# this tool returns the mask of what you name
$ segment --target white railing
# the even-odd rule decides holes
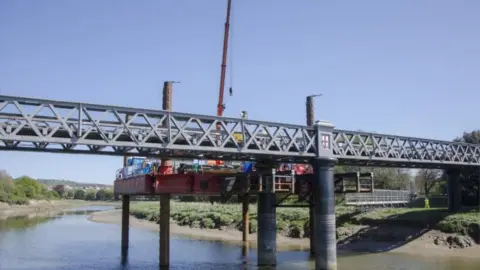
[[[404,190],[381,190],[377,189],[370,193],[349,193],[345,194],[345,201],[346,205],[384,205],[401,204],[405,204],[411,202],[412,195],[410,191]]]

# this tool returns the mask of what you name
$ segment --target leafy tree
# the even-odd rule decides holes
[[[31,199],[36,198],[43,198],[47,196],[48,190],[45,185],[44,185],[40,183],[34,179],[27,176],[23,176],[18,178],[13,182],[15,183],[15,187],[14,194],[16,193],[17,196],[24,196]]]
[[[53,186],[53,190],[55,190],[61,198],[63,198],[67,196],[66,191],[64,185],[58,185],[54,187]]]
[[[480,190],[479,173],[478,168],[474,168],[468,169],[466,168],[461,171],[460,179],[462,186],[462,200],[463,204],[468,205],[480,205]],[[464,132],[461,136],[454,139],[455,142],[463,142],[473,144],[480,144],[480,130],[475,130],[470,132]]]
[[[96,199],[99,200],[105,200],[105,190],[103,189],[101,189],[97,191],[96,194]]]
[[[58,195],[53,191],[49,191],[45,185],[30,177],[26,176],[22,176],[14,180],[12,178],[5,170],[0,170],[0,201],[9,203],[10,204],[28,204],[30,199],[57,199]]]
[[[26,197],[30,198],[34,198],[36,194],[35,188],[32,186],[27,186],[23,187],[23,189],[25,193]]]
[[[66,194],[66,198],[69,199],[73,199],[74,197],[74,190],[71,189],[67,191]]]
[[[439,182],[443,180],[442,174],[443,174],[442,170],[430,169],[421,169],[417,174],[415,178],[415,182],[416,186],[420,192],[424,193],[426,197],[429,197],[432,189],[437,185],[439,184]]]
[[[51,190],[47,192],[47,198],[50,199],[58,199],[60,198],[59,194],[55,191],[53,190]]]
[[[85,196],[85,200],[96,200],[96,191],[92,189],[87,191]]]
[[[109,189],[107,189],[106,188],[105,192],[104,196],[105,195],[104,199],[107,200],[112,200],[114,199],[114,195],[113,190]]]
[[[86,196],[86,192],[82,189],[76,189],[74,192],[74,199],[80,200],[84,200]]]

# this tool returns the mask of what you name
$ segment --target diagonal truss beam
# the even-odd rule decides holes
[[[311,127],[259,121],[124,107],[48,100],[9,96],[0,96],[0,150],[36,151],[47,152],[100,154],[105,155],[141,155],[182,158],[200,158],[231,160],[274,160],[281,162],[309,163],[317,151],[316,130]],[[425,167],[480,166],[480,146],[462,143],[342,130],[334,130],[331,135],[333,152],[341,164],[373,166]]]

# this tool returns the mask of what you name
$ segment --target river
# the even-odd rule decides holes
[[[105,207],[90,207],[80,209],[51,218],[35,218],[31,219],[19,218],[0,222],[0,269],[154,269],[158,269],[158,233],[134,228],[130,228],[130,241],[129,258],[127,264],[122,266],[120,256],[120,225],[93,222],[88,220],[88,212],[109,209]],[[243,258],[241,247],[219,242],[193,240],[172,236],[171,241],[171,269],[245,269],[241,267],[247,265],[246,269],[255,269],[256,251],[250,249],[248,258]],[[338,260],[338,269],[343,270],[351,269],[440,270],[463,270],[478,269],[480,261],[468,261],[461,259],[430,257],[417,257],[392,253],[346,256],[340,256]],[[279,265],[276,269],[312,269],[313,263],[308,261],[308,253],[295,251],[278,252],[277,256]]]

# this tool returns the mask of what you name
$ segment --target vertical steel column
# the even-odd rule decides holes
[[[356,192],[359,193],[360,193],[361,189],[360,172],[357,172],[356,179]]]
[[[315,196],[314,192],[311,192],[310,196],[309,209],[309,233],[310,255],[314,256],[316,252],[315,245],[315,235],[314,231],[315,225],[314,216],[315,218],[314,211],[314,200],[315,200],[314,196]],[[313,126],[314,122],[315,122],[314,111],[314,107],[313,98],[316,96],[307,96],[306,101],[306,116],[307,126]]]
[[[447,171],[448,183],[448,208],[450,212],[455,212],[459,210],[461,206],[461,199],[460,178],[460,171],[455,169],[452,169]]]
[[[258,193],[257,212],[258,229],[257,238],[257,262],[258,266],[276,266],[276,198],[275,193],[272,192],[273,184],[265,183],[263,191]],[[269,174],[267,170],[262,170],[263,178],[266,181],[273,181],[273,179],[266,177],[265,174],[271,175],[271,168]]]
[[[245,180],[245,192],[242,197],[242,229],[243,227],[242,236],[242,243],[243,241],[242,250],[242,254],[245,258],[248,254],[248,250],[249,246],[248,238],[250,229],[249,224],[249,206],[250,198],[249,194],[250,190],[250,175],[247,175],[246,179]]]
[[[128,256],[129,234],[129,216],[130,200],[130,196],[128,195],[122,195],[122,209],[121,242],[121,257],[122,263],[126,263]],[[123,167],[124,169],[127,165],[127,161],[128,157],[124,155],[123,160]]]
[[[159,225],[160,229],[159,236],[159,259],[160,267],[169,267],[170,259],[170,204],[171,194],[161,194],[160,197],[160,220]],[[164,81],[162,109],[168,111],[172,111],[172,81]],[[164,168],[171,166],[171,160],[162,159],[161,164],[162,171],[165,173],[172,173],[172,171]],[[171,120],[167,119],[167,123]]]
[[[314,209],[315,231],[314,229],[316,254],[315,255],[315,270],[337,270],[336,237],[335,203],[334,182],[334,167],[337,161],[333,154],[332,145],[332,134],[334,126],[327,122],[317,122],[315,125],[317,153],[316,157],[313,163],[314,173],[312,194],[315,194]]]
[[[130,200],[130,196],[128,195],[122,195],[122,216],[121,237],[121,255],[122,263],[126,262],[128,257],[129,235],[129,216]]]
[[[250,194],[246,193],[242,196],[242,226],[243,224],[242,240],[244,245],[247,244],[248,240],[249,230],[249,195]]]
[[[170,194],[160,195],[160,221],[159,246],[160,250],[159,259],[161,267],[168,267],[170,260],[170,225]]]

